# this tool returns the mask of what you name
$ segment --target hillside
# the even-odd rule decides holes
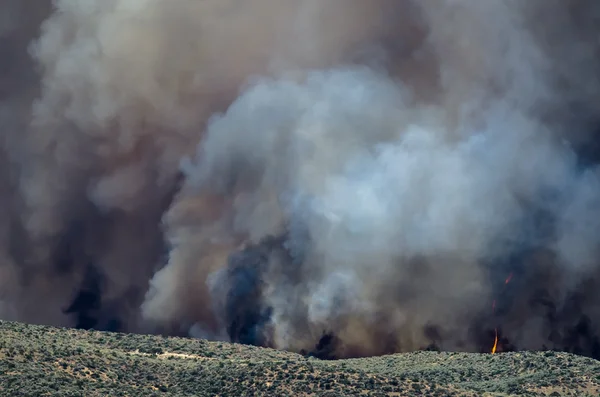
[[[294,396],[317,395],[329,396],[352,395],[397,396],[495,396],[521,395],[542,396],[600,396],[600,362],[568,354],[551,352],[537,353],[476,354],[420,352],[365,359],[322,361],[290,353],[248,346],[190,339],[69,330],[0,321],[0,396],[196,396],[211,395],[232,396],[253,395]]]

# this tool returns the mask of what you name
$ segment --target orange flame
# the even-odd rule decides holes
[[[496,327],[495,332],[495,337],[493,346],[490,353],[494,354],[496,353],[498,345],[498,331]],[[509,284],[513,277],[513,273],[511,272],[505,280],[505,285]],[[496,299],[494,299],[492,303],[492,308],[494,315],[496,312]]]
[[[495,337],[494,344],[491,351],[491,354],[495,354],[497,349],[498,341],[498,333],[496,328],[495,330]]]

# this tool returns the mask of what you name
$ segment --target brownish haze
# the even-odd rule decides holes
[[[298,351],[316,351],[326,357],[362,356],[427,348],[468,351],[490,350],[498,328],[500,350],[555,348],[600,357],[600,265],[599,261],[600,195],[598,135],[600,6],[596,0],[454,0],[397,1],[393,0],[248,0],[164,1],[152,0],[44,1],[0,0],[0,202],[0,318],[47,324],[225,339]],[[515,276],[509,287],[502,284],[509,273]]]

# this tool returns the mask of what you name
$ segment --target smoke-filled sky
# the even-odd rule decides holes
[[[560,349],[600,357],[600,136],[600,3],[594,0],[207,0],[0,0],[0,318],[44,324],[222,339],[305,352],[325,349],[327,357],[349,357],[432,348],[447,350],[488,351],[498,330],[501,349]]]

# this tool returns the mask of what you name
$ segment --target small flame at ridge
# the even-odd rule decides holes
[[[498,330],[496,327],[495,332],[495,337],[493,346],[490,353],[494,354],[496,353],[498,344]],[[505,280],[505,285],[507,285],[512,279],[513,275],[512,271]],[[495,314],[496,304],[496,299],[494,299],[492,305],[492,309],[494,314]]]

